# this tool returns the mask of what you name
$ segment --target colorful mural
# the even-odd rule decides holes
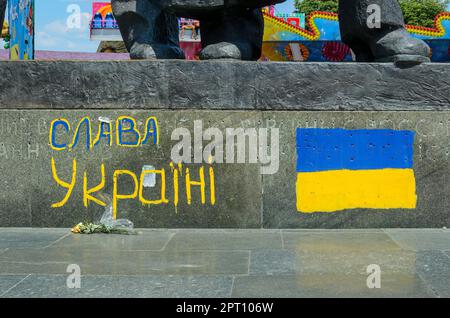
[[[25,60],[34,59],[34,0],[9,0],[9,15],[10,37],[10,60]]]
[[[118,25],[113,15],[112,10],[111,3],[107,2],[94,2],[92,9],[92,16],[93,18],[91,24],[91,29],[103,29],[101,28],[111,29],[118,28]]]
[[[314,12],[307,19],[308,29],[298,27],[267,12],[264,12],[265,24],[265,29],[262,60],[271,61],[327,61],[331,62],[348,61],[352,61],[353,57],[350,49],[340,41],[340,35],[338,18],[337,14],[324,12]],[[408,31],[414,36],[423,39],[428,43],[432,50],[432,54],[431,58],[433,62],[450,62],[450,12],[446,12],[439,14],[436,18],[434,28],[430,28],[415,26],[407,26]]]
[[[415,133],[411,131],[385,130],[381,129],[369,130],[323,129],[299,129],[296,136],[298,157],[296,190],[297,198],[297,210],[304,213],[323,212],[333,212],[351,209],[363,208],[374,209],[415,209],[417,200],[415,178],[413,168],[413,146]]]
[[[352,52],[348,46],[339,41],[299,41],[287,42],[280,41],[276,42],[263,42],[263,51],[261,59],[263,61],[288,61],[301,62],[305,61],[324,62],[346,62],[353,61],[353,56]]]
[[[112,13],[112,9],[111,4],[110,2],[94,2],[92,5],[92,15],[94,18],[95,14],[99,13],[104,17],[105,17],[107,13]]]

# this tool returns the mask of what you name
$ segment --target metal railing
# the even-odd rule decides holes
[[[100,29],[117,29],[119,28],[118,24],[116,20],[92,20],[90,24],[90,26],[91,30]]]

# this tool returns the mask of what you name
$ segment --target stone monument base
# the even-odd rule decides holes
[[[119,218],[129,218],[137,227],[150,228],[403,228],[441,227],[450,225],[449,201],[450,185],[449,145],[450,127],[450,67],[443,64],[426,64],[408,68],[398,68],[391,64],[262,63],[226,61],[208,62],[162,61],[82,62],[71,61],[0,63],[0,172],[0,227],[69,227],[81,221],[97,219],[110,207]],[[375,169],[398,168],[410,171],[407,183],[387,179],[384,185],[364,189],[366,180],[355,177],[343,181],[338,193],[329,190],[325,183],[308,184],[297,181],[299,173],[339,170],[365,170],[368,161],[379,164]],[[413,135],[413,144],[395,139],[335,138],[331,140],[351,154],[336,152],[331,154],[314,139],[301,141],[305,127],[315,136],[337,132],[378,132]],[[310,159],[311,171],[302,170],[301,158],[304,154]],[[184,163],[180,166],[173,160],[177,150]],[[318,161],[330,164],[330,169],[319,169]],[[379,155],[385,157],[388,163],[373,159]],[[239,143],[239,136],[248,142]]]

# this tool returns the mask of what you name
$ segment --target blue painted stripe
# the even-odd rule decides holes
[[[298,158],[297,165],[297,172],[309,172],[346,169],[351,170],[383,169],[388,168],[413,168],[413,148],[415,132],[403,130],[404,131],[383,129],[369,130],[357,130],[335,129],[298,128],[296,137]]]

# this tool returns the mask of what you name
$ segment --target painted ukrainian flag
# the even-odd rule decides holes
[[[296,189],[297,193],[297,210],[304,213],[323,212],[332,212],[350,209],[362,208],[379,209],[415,209],[417,204],[416,187],[413,166],[413,157],[414,131],[380,130],[311,129],[299,129],[297,131],[297,152],[298,156]]]

